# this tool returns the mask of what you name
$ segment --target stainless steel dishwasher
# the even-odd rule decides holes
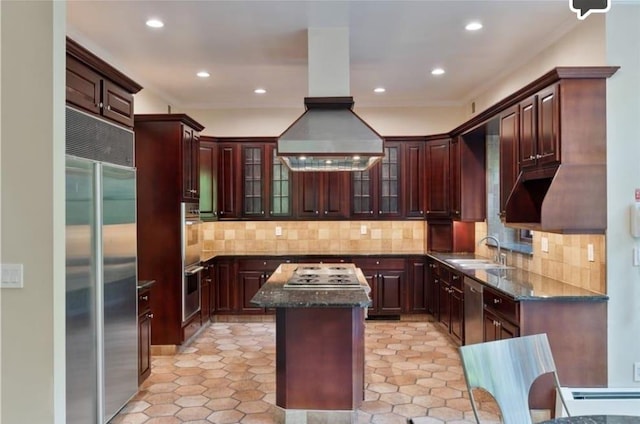
[[[465,276],[464,279],[464,321],[465,325],[464,342],[465,345],[479,343],[483,342],[483,285],[475,280]]]

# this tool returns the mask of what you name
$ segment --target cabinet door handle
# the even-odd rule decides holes
[[[326,211],[325,209],[324,214],[327,215],[328,213],[327,209]]]
[[[374,213],[373,210],[371,210],[368,212],[372,215]]]
[[[104,106],[103,102],[100,102],[98,105],[100,109],[101,107],[101,110]]]
[[[142,295],[144,296],[140,296],[140,299],[144,301],[147,301],[148,299],[148,295]]]
[[[154,314],[152,313],[148,313],[146,316],[150,319],[154,318]]]
[[[538,159],[542,158],[542,155],[541,154],[537,154],[536,157],[536,159]]]
[[[264,210],[262,210],[261,213],[261,215],[264,215]]]
[[[423,215],[424,213],[424,211],[422,210],[420,210],[420,214]]]
[[[497,299],[497,298],[493,300],[494,304],[498,304],[501,303],[501,299]]]
[[[316,209],[315,214],[319,214],[319,211],[317,210]]]
[[[107,105],[107,110],[109,110],[110,112],[111,108],[110,105]]]
[[[382,213],[382,212],[380,209],[378,213],[380,216]]]

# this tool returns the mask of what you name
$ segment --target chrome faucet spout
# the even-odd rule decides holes
[[[496,236],[487,235],[479,240],[477,244],[479,245],[484,241],[488,239],[494,241],[497,247],[497,250],[496,255],[494,259],[494,262],[498,263],[502,263],[501,249],[501,245],[499,240]]]

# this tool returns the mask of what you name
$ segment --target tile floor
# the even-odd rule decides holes
[[[201,332],[191,345],[175,356],[153,356],[152,373],[135,398],[112,420],[111,424],[236,423],[251,423],[268,424],[275,423],[272,411],[275,400],[275,327],[273,322],[215,322]],[[381,321],[366,321],[365,400],[358,412],[359,423],[394,424],[405,424],[408,417],[413,417],[416,424],[475,423],[455,344],[425,317],[419,320]],[[483,423],[499,423],[496,404],[489,400],[482,405]]]

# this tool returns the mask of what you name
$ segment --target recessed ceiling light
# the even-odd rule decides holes
[[[197,74],[198,77],[202,78],[206,78],[210,77],[210,76],[209,72],[205,71],[199,71]]]
[[[383,93],[387,90],[383,87],[378,87],[374,89],[374,92],[377,93]]]
[[[468,23],[465,27],[465,29],[468,31],[475,31],[479,30],[483,28],[483,26],[480,22],[476,21],[475,21]]]
[[[329,159],[324,162],[328,165],[332,164],[332,160]]]
[[[356,155],[354,157],[353,155],[353,160],[355,161],[359,161],[361,159],[360,156]]]
[[[161,20],[153,18],[146,21],[146,25],[152,28],[161,28],[165,25],[164,24]]]
[[[266,93],[266,89],[260,88],[258,88],[254,90],[254,93],[259,94],[264,94]]]
[[[301,156],[300,155],[299,160],[303,161],[307,159],[306,158],[305,156]]]
[[[432,75],[441,75],[445,73],[444,69],[440,68],[434,68],[431,72]]]

